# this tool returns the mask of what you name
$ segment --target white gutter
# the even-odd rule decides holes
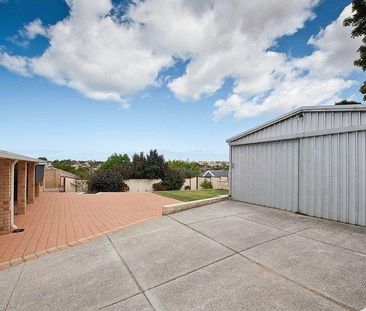
[[[11,227],[13,229],[17,229],[17,227],[14,223],[14,213],[15,215],[14,206],[14,192],[15,174],[15,164],[20,160],[15,160],[11,165],[11,188],[10,192],[11,196],[10,201]]]

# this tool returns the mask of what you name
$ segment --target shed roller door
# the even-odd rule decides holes
[[[286,141],[245,145],[237,146],[232,146],[231,154],[232,160],[232,169],[231,173],[232,183],[232,187],[231,191],[232,199],[257,204],[284,209],[296,212],[298,209],[298,164],[299,140],[293,140],[291,141]]]
[[[366,225],[366,131],[355,132],[302,139],[300,146],[300,189],[299,208],[300,212],[308,215],[360,225]]]

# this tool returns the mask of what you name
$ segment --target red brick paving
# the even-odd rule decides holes
[[[26,215],[15,215],[15,224],[20,228],[24,228],[25,232],[0,235],[0,269],[28,260],[82,243],[101,235],[129,225],[162,216],[162,205],[177,203],[178,201],[150,193],[111,193],[89,194],[65,193],[46,192],[40,194],[34,204],[28,205]]]

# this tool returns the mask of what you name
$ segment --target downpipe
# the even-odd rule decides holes
[[[11,222],[11,226],[12,230],[18,229],[18,228],[14,223],[14,212],[15,214],[14,205],[14,194],[15,178],[15,165],[17,164],[18,160],[15,160],[11,165],[11,189],[10,194],[11,192],[10,205]]]

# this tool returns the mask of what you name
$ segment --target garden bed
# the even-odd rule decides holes
[[[160,195],[174,199],[184,202],[188,202],[193,201],[205,199],[212,198],[222,195],[228,195],[228,191],[226,190],[220,190],[216,189],[218,190],[186,190],[182,191],[178,190],[170,191],[158,191],[153,193]]]

